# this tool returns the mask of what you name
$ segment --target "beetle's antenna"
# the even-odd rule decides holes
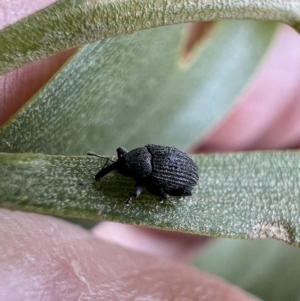
[[[108,157],[102,156],[97,154],[93,152],[88,152],[87,155],[92,156],[94,156],[100,158],[106,159],[106,161],[104,165],[103,166],[100,171],[102,171],[106,166],[109,161],[113,162],[113,163],[117,162],[113,160]],[[92,184],[96,182],[95,180],[85,180],[87,181],[83,181],[79,182],[79,185],[84,186]]]
[[[107,159],[107,160],[103,167],[104,168],[106,164],[107,164],[109,160],[114,163],[117,162],[113,160],[108,157],[99,155],[93,152],[88,152],[87,155],[92,156],[94,156],[100,158]]]
[[[108,161],[112,161],[113,163],[117,162],[113,160],[108,157],[99,155],[93,152],[88,152],[87,155],[92,156],[94,156],[100,158],[106,159],[106,161],[104,165],[102,166],[101,170],[105,168],[108,162]]]

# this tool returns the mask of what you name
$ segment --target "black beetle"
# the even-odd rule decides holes
[[[174,147],[162,146],[149,144],[143,147],[136,148],[128,152],[128,151],[120,146],[117,150],[118,160],[113,162],[110,166],[105,167],[109,159],[106,162],[104,166],[95,176],[95,180],[98,181],[113,170],[117,170],[121,174],[125,176],[130,177],[136,181],[133,192],[129,193],[129,197],[125,202],[127,205],[135,198],[139,196],[144,186],[150,193],[159,197],[162,201],[168,199],[169,195],[174,196],[188,196],[192,195],[192,189],[199,181],[198,169],[193,160],[185,153]],[[103,157],[91,152],[87,154],[103,158]]]

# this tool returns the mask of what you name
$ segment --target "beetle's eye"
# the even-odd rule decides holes
[[[127,152],[124,148],[120,147],[115,151],[117,151],[118,157],[119,158],[125,155]]]

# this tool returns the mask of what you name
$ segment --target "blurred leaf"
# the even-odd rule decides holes
[[[219,239],[207,245],[195,259],[194,264],[199,268],[219,276],[259,297],[263,300],[268,301],[284,301],[282,300],[296,301],[300,301],[300,288],[299,284],[300,274],[300,250],[286,245],[281,242],[272,240],[250,241],[246,241]]]
[[[300,30],[300,1],[288,0],[274,0],[230,1],[226,0],[216,1],[211,0],[189,1],[185,0],[169,1],[134,1],[130,0],[118,1],[74,0],[62,0],[8,27],[0,32],[0,74],[11,70],[30,62],[76,46],[84,44],[101,38],[114,36],[159,26],[177,23],[226,19],[252,19],[282,22],[294,26],[295,30]]]
[[[300,189],[299,184],[300,152],[281,152],[261,153],[247,153],[203,155],[193,156],[200,170],[200,181],[192,197],[180,200],[175,198],[164,204],[160,204],[156,197],[144,192],[128,209],[122,204],[135,184],[132,180],[113,173],[106,177],[102,182],[85,187],[78,185],[79,181],[91,178],[100,169],[102,160],[84,157],[49,156],[36,154],[1,154],[0,159],[0,207],[72,217],[115,221],[186,232],[215,236],[255,239],[269,237],[276,238],[295,245],[300,245]]]
[[[172,145],[185,149],[192,146],[219,122],[237,100],[251,78],[269,47],[277,27],[274,23],[229,21],[217,24],[209,36],[194,55],[189,64],[180,63],[181,44],[186,26],[181,25],[165,27],[100,41],[83,47],[53,79],[47,86],[43,89],[0,130],[0,152],[40,152],[50,154],[83,154],[91,150],[104,154],[115,154],[115,150],[119,145],[129,149],[149,143]]]

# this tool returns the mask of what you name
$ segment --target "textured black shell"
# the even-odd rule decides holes
[[[147,190],[153,194],[160,195],[161,191],[174,196],[186,196],[190,195],[194,186],[197,185],[199,179],[198,168],[192,159],[185,153],[173,147],[154,145],[150,144],[145,146],[148,150],[152,157],[152,171],[151,175],[147,177],[144,184]]]

